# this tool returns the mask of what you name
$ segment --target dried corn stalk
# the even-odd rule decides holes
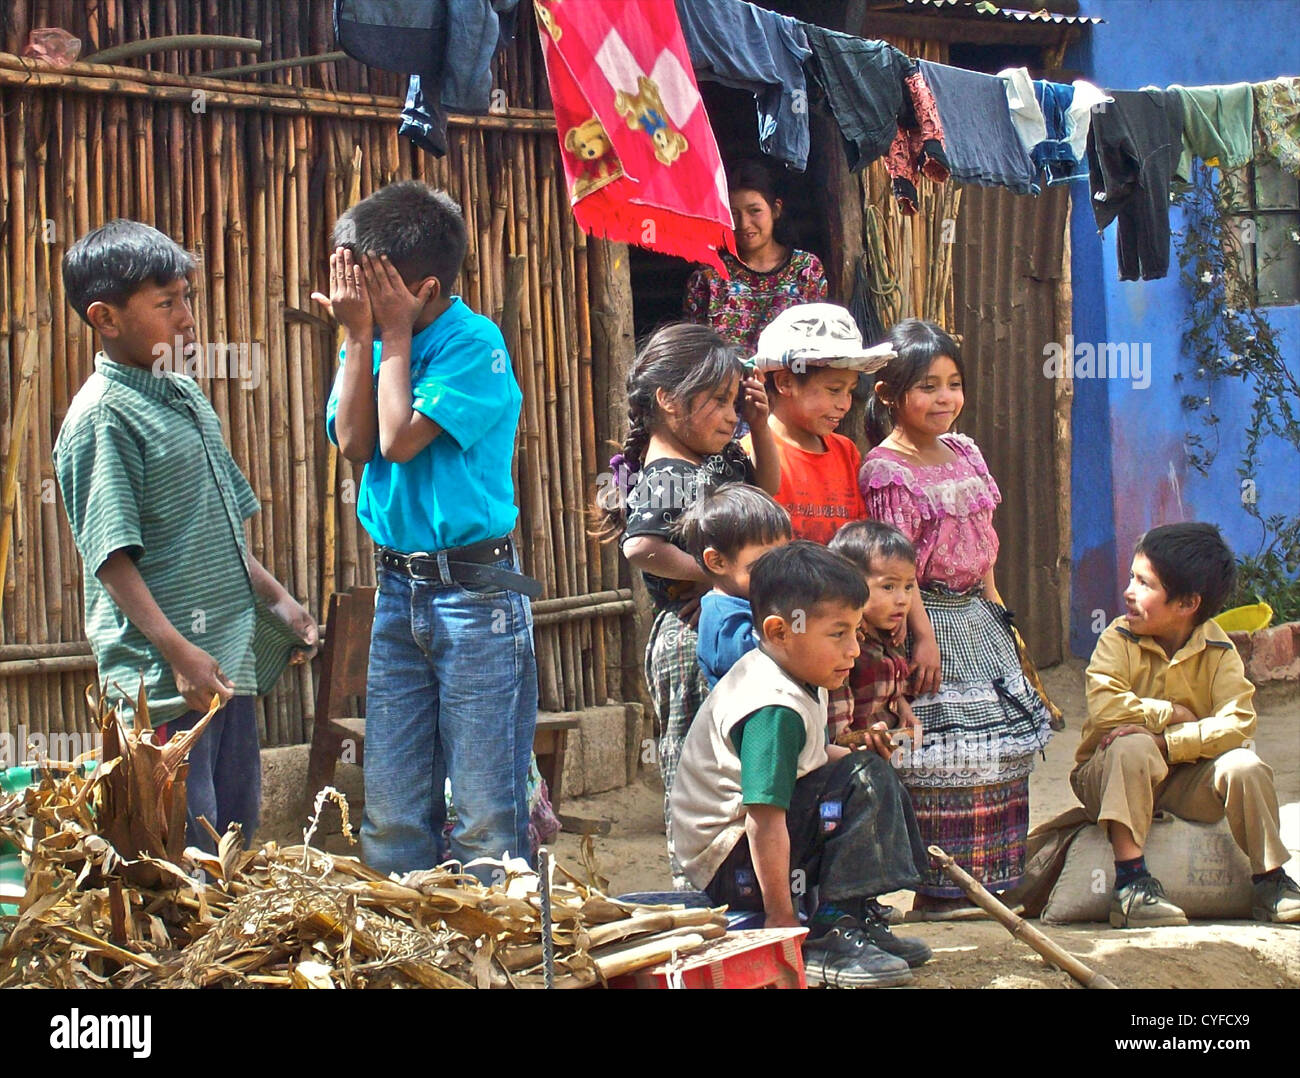
[[[62,987],[540,987],[543,982],[539,880],[524,861],[490,862],[502,884],[489,887],[451,865],[392,879],[353,858],[329,855],[308,845],[245,850],[237,829],[220,836],[216,855],[183,846],[185,757],[175,742],[156,747],[146,719],[127,729],[101,700],[95,702],[109,760],[92,776],[51,777],[0,804],[0,835],[18,843],[27,863],[27,887],[16,917],[0,919],[0,987],[31,985]],[[551,890],[557,986],[582,987],[704,945],[723,931],[722,911],[637,906],[612,900],[560,868]]]

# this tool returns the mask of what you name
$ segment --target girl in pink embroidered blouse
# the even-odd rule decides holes
[[[900,324],[893,333],[898,357],[883,369],[868,407],[868,435],[877,445],[865,456],[859,478],[868,517],[896,525],[916,546],[918,582],[922,588],[938,583],[960,593],[982,585],[984,597],[1001,604],[993,574],[999,542],[992,523],[993,510],[1001,501],[1000,493],[975,442],[963,435],[948,432],[964,406],[963,375],[957,344],[935,324],[913,319]],[[913,603],[908,623],[913,639],[913,690],[918,693],[937,692],[940,680],[939,650],[923,603]]]
[[[991,890],[1015,886],[1024,871],[1028,817],[1028,776],[1051,731],[1046,707],[1024,676],[1007,615],[993,578],[999,543],[991,518],[1002,497],[976,444],[968,437],[950,432],[964,405],[963,375],[957,343],[935,324],[910,318],[890,332],[896,356],[881,372],[868,408],[868,433],[875,447],[864,458],[859,479],[868,517],[895,525],[915,545],[922,602],[913,602],[907,615],[911,639],[913,709],[923,733],[922,747],[899,766],[925,842],[937,842]],[[924,871],[914,909],[942,911],[945,903],[962,902],[962,894],[939,871]]]

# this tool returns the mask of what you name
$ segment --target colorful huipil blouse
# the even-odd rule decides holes
[[[817,255],[794,248],[783,264],[769,271],[755,271],[726,252],[721,257],[731,277],[727,280],[710,267],[700,267],[689,278],[685,291],[684,316],[686,320],[711,326],[726,340],[742,349],[746,358],[756,351],[758,335],[777,314],[791,306],[827,300],[828,288],[823,267]]]

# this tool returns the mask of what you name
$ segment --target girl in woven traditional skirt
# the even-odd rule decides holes
[[[707,326],[679,323],[658,329],[643,347],[627,379],[628,433],[622,451],[610,461],[611,477],[598,494],[605,539],[621,536],[622,552],[632,567],[641,571],[656,614],[649,636],[644,668],[658,719],[660,768],[665,788],[665,810],[686,732],[708,691],[698,663],[696,624],[700,596],[711,586],[693,556],[672,542],[673,527],[681,513],[703,494],[726,482],[753,482],[775,495],[780,483],[780,458],[767,425],[768,401],[761,381],[745,373],[738,351]],[[748,423],[752,437],[753,460],[734,438],[738,415]],[[675,879],[680,878],[669,831],[668,844]]]
[[[868,436],[874,447],[864,459],[859,480],[869,517],[893,524],[915,544],[922,603],[913,603],[908,618],[914,711],[924,731],[920,752],[903,747],[900,776],[910,791],[925,843],[939,845],[992,891],[1011,889],[1023,874],[1028,817],[1029,774],[1050,733],[1048,709],[1023,674],[1010,622],[993,577],[999,542],[991,518],[1002,497],[978,447],[970,438],[950,431],[964,404],[962,364],[957,343],[935,324],[911,318],[895,327],[890,337],[897,356],[881,372],[868,405]],[[925,873],[914,908],[931,918],[960,910],[964,893],[933,867]]]

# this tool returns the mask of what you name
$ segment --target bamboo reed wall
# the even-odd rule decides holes
[[[524,568],[547,585],[536,629],[542,708],[566,711],[624,698],[631,632],[626,575],[614,550],[587,539],[583,511],[618,423],[603,408],[612,375],[593,359],[588,246],[569,212],[531,19],[520,19],[520,41],[498,59],[497,85],[506,89],[508,112],[452,121],[449,156],[437,159],[397,136],[400,81],[349,61],[267,73],[237,83],[195,78],[195,72],[259,60],[331,51],[330,3],[37,2],[9,6],[0,59],[0,244],[0,435],[5,446],[26,439],[0,630],[0,733],[49,734],[87,728],[82,692],[94,674],[82,628],[81,567],[57,493],[50,451],[73,394],[91,372],[95,341],[65,301],[58,266],[74,238],[116,216],[151,222],[200,256],[193,303],[199,340],[258,344],[262,379],[254,389],[228,378],[199,379],[221,418],[233,455],[263,503],[249,530],[252,552],[320,618],[331,590],[374,582],[372,548],[353,511],[360,472],[333,452],[323,432],[323,409],[335,372],[334,328],[315,311],[308,295],[326,283],[329,230],[348,202],[354,149],[361,148],[360,195],[400,178],[419,178],[447,189],[464,207],[471,244],[458,290],[473,309],[498,318],[518,308],[518,334],[512,357],[525,400],[515,466]],[[56,24],[84,39],[83,53],[136,38],[188,32],[246,34],[271,45],[258,56],[206,53],[141,57],[129,68],[79,63],[59,72],[18,59],[29,27]],[[314,698],[313,669],[292,669],[261,705],[266,745],[308,740]],[[26,430],[10,430],[23,349],[34,332],[41,360]]]

